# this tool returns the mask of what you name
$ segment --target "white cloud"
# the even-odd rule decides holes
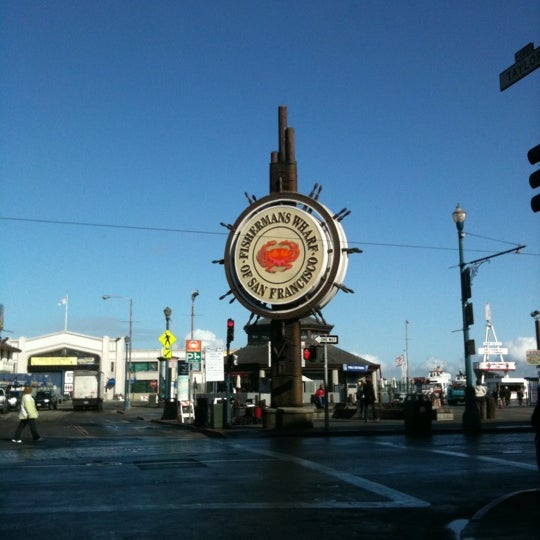
[[[504,347],[508,348],[508,359],[517,363],[525,362],[527,350],[536,349],[536,341],[534,337],[518,337],[514,339],[503,343]]]

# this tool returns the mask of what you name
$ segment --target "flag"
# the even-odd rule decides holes
[[[66,297],[62,298],[58,303],[58,305],[66,305],[68,301],[67,295]]]
[[[404,358],[401,354],[400,356],[396,357],[395,361],[395,365],[398,366],[398,367],[403,365]]]

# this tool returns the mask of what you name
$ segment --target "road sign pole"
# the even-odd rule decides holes
[[[328,344],[324,343],[324,374],[325,396],[325,430],[329,430],[329,399],[328,378],[328,364],[327,349],[327,345]]]

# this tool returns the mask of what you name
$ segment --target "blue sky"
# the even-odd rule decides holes
[[[463,366],[457,236],[451,214],[458,202],[468,212],[464,245],[467,262],[526,243],[522,254],[501,256],[481,265],[472,285],[476,322],[470,333],[480,347],[485,333],[484,305],[489,301],[495,330],[524,375],[536,376],[536,369],[525,365],[525,349],[536,348],[531,310],[540,309],[540,216],[530,210],[528,149],[540,142],[539,69],[501,93],[498,74],[514,63],[514,53],[530,42],[540,46],[540,4],[536,1],[256,1],[5,1],[0,4],[0,84],[2,175],[0,223],[2,253],[0,300],[5,310],[5,337],[34,336],[60,331],[64,326],[64,308],[57,303],[69,293],[68,330],[85,334],[118,336],[127,333],[128,303],[121,300],[102,301],[103,293],[133,299],[134,347],[156,348],[165,325],[163,307],[172,307],[171,329],[181,342],[190,333],[191,291],[200,290],[195,303],[195,335],[211,345],[224,341],[227,317],[236,319],[236,347],[246,343],[241,329],[250,315],[239,303],[218,298],[228,290],[223,267],[210,262],[223,257],[227,231],[219,222],[233,223],[248,203],[244,191],[260,197],[268,193],[270,152],[277,149],[277,106],[287,105],[289,125],[295,128],[300,193],[309,193],[315,181],[323,185],[320,201],[335,212],[346,206],[352,213],[342,222],[351,246],[362,248],[364,254],[351,256],[345,283],[355,294],[339,293],[323,312],[343,348],[382,364],[384,376],[400,375],[393,361],[404,351],[406,319],[411,376],[426,374],[427,368],[440,362],[456,374]]]

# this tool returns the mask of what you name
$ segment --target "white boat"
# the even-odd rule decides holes
[[[448,372],[443,371],[441,367],[437,366],[429,371],[427,379],[428,384],[436,386],[439,385],[442,387],[443,391],[452,383],[452,375]]]

